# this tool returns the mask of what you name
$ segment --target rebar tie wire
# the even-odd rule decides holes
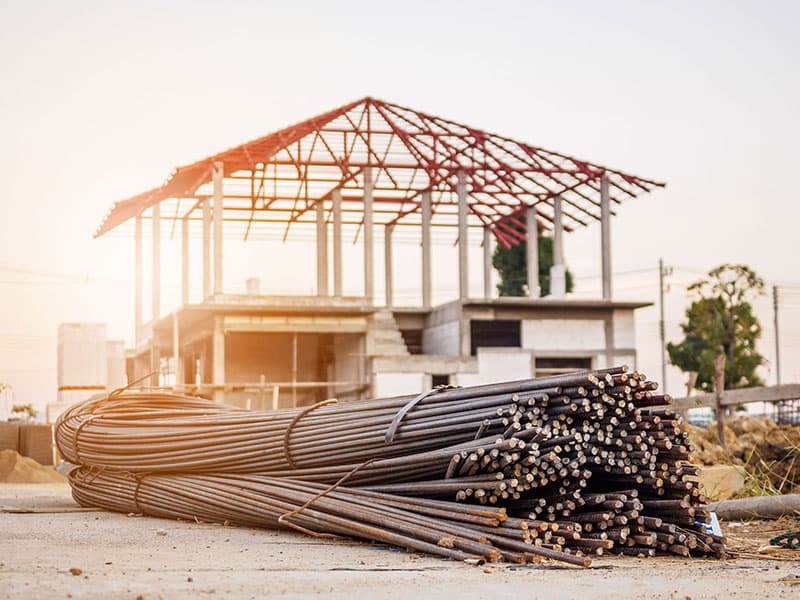
[[[299,514],[311,506],[318,500],[324,497],[345,483],[348,479],[367,466],[381,459],[377,458],[373,458],[358,465],[333,484],[307,501],[301,506],[278,517],[278,523],[285,524],[290,527],[314,537],[330,539],[341,537],[333,534],[316,532],[307,528],[288,521],[288,519]]]
[[[351,477],[367,466],[381,459],[373,458],[358,465],[333,484],[307,501],[300,507],[284,514],[278,518],[278,522],[289,526],[314,537],[335,538],[335,535],[316,532],[291,522],[288,519],[299,514],[311,506],[318,500],[324,497],[342,485]],[[434,394],[450,389],[455,389],[459,386],[442,385],[433,388],[418,395],[403,406],[395,416],[387,431],[385,438],[386,445],[392,443],[395,435],[403,419],[411,409],[424,399]],[[314,404],[295,416],[287,428],[284,438],[284,452],[288,463],[293,469],[295,466],[289,452],[289,439],[291,431],[299,419],[319,407],[336,402],[336,398]]]
[[[461,386],[444,385],[440,385],[420,394],[411,400],[400,409],[393,419],[389,427],[385,436],[385,443],[389,444],[393,442],[397,431],[402,421],[410,410],[416,406],[419,402],[432,395],[451,389],[456,389]]]
[[[296,465],[291,455],[290,448],[290,437],[293,429],[302,417],[307,415],[318,408],[328,405],[337,403],[338,399],[328,399],[307,407],[295,416],[288,425],[284,434],[283,445],[284,456],[290,468],[295,469]]]
[[[136,483],[133,495],[133,502],[138,514],[142,515],[145,514],[140,505],[138,495],[142,484],[145,477],[152,473],[130,473],[130,475],[136,482]]]

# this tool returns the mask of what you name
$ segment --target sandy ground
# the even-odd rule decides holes
[[[476,567],[413,554],[383,546],[308,538],[298,534],[180,522],[100,512],[63,512],[76,508],[65,485],[0,483],[0,598],[257,598],[271,596],[302,598],[320,595],[340,599],[395,598],[515,598],[582,598],[586,599],[661,598],[798,598],[800,587],[800,561],[789,559],[685,560],[664,558],[648,559],[602,559],[586,570],[556,565]],[[35,509],[40,512],[9,512],[15,509]]]

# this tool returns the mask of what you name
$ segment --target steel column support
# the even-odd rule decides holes
[[[182,303],[184,306],[190,304],[190,222],[187,215],[181,221],[182,246],[181,259],[182,287]]]
[[[528,296],[532,298],[539,298],[541,294],[539,279],[538,226],[536,205],[528,208],[526,214],[526,231],[527,237],[526,250],[527,278]]]
[[[370,167],[365,167],[363,174],[364,178],[363,203],[363,211],[364,215],[363,219],[364,263],[364,295],[369,305],[373,304],[374,300],[374,229],[373,206],[373,193],[374,183],[372,179],[372,172]]]
[[[564,228],[563,226],[562,199],[558,196],[553,198],[554,213],[553,254],[553,266],[551,267],[550,290],[550,295],[556,298],[563,298],[566,293],[566,278],[564,262],[563,239]]]
[[[386,224],[384,232],[384,245],[385,299],[385,305],[389,307],[393,306],[393,268],[392,245],[392,237],[394,226],[390,224]]]
[[[316,203],[316,255],[317,263],[316,267],[317,279],[317,296],[328,296],[328,278],[327,239],[327,226],[324,202],[321,200]]]
[[[601,200],[601,246],[602,268],[602,298],[609,301],[612,299],[611,246],[610,218],[611,214],[610,206],[609,183],[607,175],[603,175],[600,182]]]
[[[332,194],[333,246],[333,274],[334,296],[339,297],[343,296],[342,245],[342,200],[341,189],[338,188],[333,190]]]
[[[483,274],[484,296],[485,300],[491,300],[493,295],[492,284],[492,272],[493,268],[492,259],[493,252],[492,241],[493,236],[489,227],[483,227]]]
[[[134,303],[135,307],[135,333],[134,338],[136,347],[140,341],[141,331],[143,323],[143,225],[141,213],[135,217],[135,256],[134,258],[135,280]]]
[[[222,162],[215,162],[213,169],[213,195],[214,199],[213,212],[214,240],[214,295],[222,294],[224,286],[223,273],[223,206],[224,193],[223,186],[224,170]]]
[[[202,201],[202,232],[203,242],[202,255],[203,265],[202,300],[209,298],[211,294],[211,208],[210,199],[207,198]]]
[[[459,298],[463,300],[467,299],[469,294],[468,263],[468,226],[467,228],[468,206],[466,180],[466,176],[463,171],[459,171],[457,177],[458,217],[458,249],[459,271]]]
[[[422,293],[422,304],[424,308],[430,308],[432,304],[431,273],[432,264],[431,241],[432,205],[431,204],[431,194],[430,190],[424,190],[421,195],[421,233]]]

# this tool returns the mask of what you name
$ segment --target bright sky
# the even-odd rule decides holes
[[[800,275],[796,260],[800,208],[794,178],[800,159],[800,79],[798,75],[800,6],[795,2],[549,2],[344,2],[50,2],[0,0],[0,174],[3,212],[0,221],[0,380],[14,385],[18,400],[43,405],[56,396],[56,329],[63,321],[106,321],[112,338],[132,338],[132,240],[123,232],[96,241],[90,237],[111,203],[160,184],[174,168],[368,94],[669,183],[666,189],[625,204],[612,225],[617,297],[657,300],[657,258],[676,268],[667,302],[668,338],[676,339],[686,301],[682,286],[721,262],[744,262],[780,288],[783,381],[800,379]],[[282,290],[307,291],[311,280],[295,274],[304,270],[313,273],[313,254],[299,242],[287,246],[265,241],[256,260],[287,266],[258,269]],[[567,260],[582,296],[597,290],[599,232],[592,227],[566,237]],[[640,368],[660,378],[655,308],[638,315]],[[763,375],[775,381],[771,302],[766,298],[757,304],[765,331],[761,352],[770,360]],[[164,312],[176,304],[177,289],[165,264]],[[436,268],[451,274],[449,244],[442,242]],[[417,280],[398,281],[399,299],[416,294]],[[668,390],[680,392],[681,373],[670,371]],[[455,293],[455,282],[444,279],[443,297]],[[247,272],[227,278],[239,290]],[[480,266],[475,259],[473,283],[480,290]],[[276,255],[294,260],[269,261]]]

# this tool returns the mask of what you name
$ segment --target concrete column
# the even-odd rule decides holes
[[[393,306],[393,268],[392,245],[392,236],[395,225],[387,224],[385,227],[384,237],[385,291],[385,305],[389,307]]]
[[[176,310],[173,314],[173,335],[172,344],[175,382],[174,386],[177,390],[182,389],[184,383],[182,362],[180,357],[179,334],[179,324],[178,313]]]
[[[466,183],[466,176],[463,171],[459,171],[457,185],[458,209],[458,236],[459,284],[459,297],[462,301],[468,298],[469,291],[468,266],[468,230],[467,225],[468,209],[468,205]]]
[[[340,298],[343,294],[342,247],[342,208],[341,189],[338,188],[332,191],[333,249],[333,275],[334,295]]]
[[[181,220],[182,247],[181,258],[182,288],[182,304],[187,306],[190,302],[190,223],[188,215]]]
[[[602,267],[602,291],[604,300],[612,300],[611,250],[611,243],[610,220],[611,213],[610,208],[609,182],[607,176],[603,175],[601,179],[601,245]]]
[[[152,374],[150,380],[150,385],[154,387],[160,386],[160,352],[156,345],[155,339],[151,337],[150,348],[150,371]]]
[[[140,333],[143,322],[143,224],[141,214],[138,214],[135,219],[135,287],[134,299],[135,311],[135,344],[138,345],[140,338]]]
[[[151,275],[152,289],[152,321],[155,322],[160,316],[160,310],[161,288],[160,282],[161,260],[161,237],[160,214],[160,205],[157,204],[152,207],[152,271]]]
[[[488,226],[485,226],[483,230],[483,274],[484,296],[485,300],[491,300],[493,295],[492,282],[492,272],[493,268],[492,259],[493,254],[492,241],[492,233]]]
[[[214,328],[212,341],[213,351],[212,383],[216,385],[223,385],[225,382],[225,346],[224,317],[220,316],[216,316],[214,320]],[[215,389],[213,395],[213,399],[220,402],[224,401],[224,390],[220,389]]]
[[[432,267],[431,238],[432,207],[431,204],[431,190],[426,190],[421,193],[421,231],[422,293],[422,303],[424,308],[430,308],[432,304],[431,271]]]
[[[155,328],[154,326],[160,315],[161,284],[160,286],[161,254],[160,250],[161,244],[160,205],[156,204],[152,208],[152,271],[151,275],[152,311],[151,322],[153,325],[151,332],[150,346],[151,352],[151,372],[153,372],[151,379],[151,385],[156,386],[160,385],[160,355],[156,343]]]
[[[371,167],[365,167],[364,172],[363,210],[364,269],[364,296],[370,306],[374,301],[374,227],[373,204],[373,191],[374,183],[372,179],[371,171]]]
[[[563,225],[562,202],[561,197],[557,196],[553,199],[554,209],[553,257],[553,265],[550,271],[551,276],[550,287],[550,295],[555,298],[564,298],[566,294],[566,275],[564,263],[563,242]]]
[[[203,245],[203,265],[202,300],[205,301],[211,294],[211,268],[210,264],[211,258],[211,211],[210,200],[207,198],[202,201],[202,211],[203,223],[202,227]]]
[[[527,254],[526,253],[528,295],[532,298],[539,298],[541,294],[539,279],[538,231],[537,212],[535,205],[528,208],[526,212]]]
[[[224,170],[222,162],[215,162],[213,172],[213,193],[214,199],[213,212],[214,240],[214,295],[222,294],[224,286],[223,273],[223,201],[224,196],[223,185]]]
[[[324,202],[320,200],[316,206],[316,233],[317,283],[317,296],[328,296],[328,270],[327,247],[327,226]]]

